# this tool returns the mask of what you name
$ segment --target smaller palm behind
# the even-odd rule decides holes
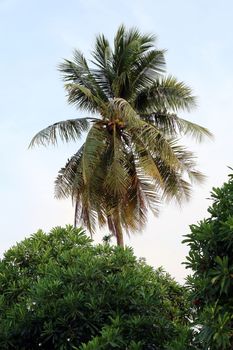
[[[102,226],[107,225],[112,234],[116,236],[118,245],[123,245],[123,232],[133,232],[141,230],[146,222],[148,209],[157,214],[158,206],[162,199],[176,198],[179,202],[189,197],[192,180],[202,181],[203,175],[195,169],[195,160],[193,154],[177,143],[177,138],[181,135],[189,135],[201,141],[203,136],[211,136],[207,129],[178,117],[177,112],[181,110],[189,110],[195,106],[195,100],[190,88],[173,77],[164,75],[165,69],[164,51],[154,49],[155,36],[142,34],[136,29],[127,30],[122,25],[116,33],[113,49],[103,34],[97,37],[90,67],[80,51],[76,50],[72,61],[66,60],[60,66],[68,96],[68,101],[79,109],[91,113],[93,117],[68,120],[56,123],[39,132],[32,140],[30,145],[56,143],[58,135],[63,141],[77,140],[83,133],[87,132],[86,140],[78,151],[59,172],[55,185],[56,198],[71,197],[75,203],[75,222],[81,222],[93,234],[97,222]]]

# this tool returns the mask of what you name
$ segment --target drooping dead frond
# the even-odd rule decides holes
[[[83,184],[82,169],[81,165],[84,146],[82,146],[77,153],[72,156],[70,160],[68,160],[64,168],[62,168],[59,172],[55,182],[55,197],[59,199],[61,198],[68,197],[73,197],[73,192],[77,193],[77,190],[84,185]]]

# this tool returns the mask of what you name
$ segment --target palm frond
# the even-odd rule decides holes
[[[213,136],[208,129],[199,125],[179,117],[175,114],[164,111],[163,112],[159,112],[141,116],[142,119],[154,125],[162,132],[166,135],[171,136],[185,135],[190,136],[199,142],[201,142],[206,137],[212,138]]]
[[[164,135],[154,126],[144,122],[144,124],[139,128],[132,128],[131,133],[133,142],[138,143],[138,140],[144,144],[145,149],[150,151],[150,154],[154,157],[159,156],[165,163],[174,168],[179,169],[180,167],[180,163],[174,151],[173,142],[177,142],[174,139],[168,138]]]
[[[196,165],[196,156],[190,151],[186,149],[187,148],[183,146],[179,144],[178,144],[176,139],[175,138],[172,142],[171,140],[171,145],[175,154],[177,158],[180,163],[180,173],[183,174],[187,174],[191,182],[191,183],[195,182],[200,184],[204,182],[205,178],[205,176],[199,171],[195,169]]]
[[[163,187],[160,188],[163,192],[162,198],[168,200],[175,198],[179,204],[184,200],[188,200],[191,195],[191,184],[193,182],[202,183],[205,178],[203,174],[195,169],[196,163],[194,154],[186,149],[185,147],[178,144],[176,139],[170,140],[170,145],[172,149],[177,160],[177,166],[175,167],[170,164],[162,159],[159,153],[154,160],[158,167],[160,173],[163,179]],[[189,179],[191,183],[187,181]]]
[[[178,165],[177,157],[176,157],[171,146],[171,142],[156,126],[146,122],[147,121],[142,120],[136,112],[127,101],[121,98],[116,98],[111,101],[111,105],[116,108],[116,110],[122,118],[126,125],[125,128],[125,132],[128,132],[131,136],[131,141],[137,143],[139,139],[144,145],[145,149],[149,150],[153,155],[159,153],[162,158],[169,164]]]
[[[168,77],[156,79],[151,86],[140,91],[135,99],[134,104],[136,108],[140,114],[147,114],[159,112],[165,110],[169,112],[176,112],[179,110],[185,110],[189,111],[196,106],[196,98],[197,97],[193,96],[191,88],[186,85],[185,83],[177,81],[177,79],[169,75]]]
[[[134,141],[135,154],[137,155],[138,161],[138,165],[147,176],[151,177],[152,180],[158,182],[162,187],[163,180],[159,171],[159,170],[149,149],[145,146],[140,137],[137,137],[137,135],[135,135]]]
[[[139,91],[143,88],[150,86],[155,78],[158,78],[158,74],[159,75],[165,71],[165,65],[164,50],[151,50],[143,55],[139,56],[135,63],[133,67],[132,66],[131,79],[132,89],[135,89],[135,92]]]
[[[197,170],[194,168],[189,170],[188,169],[187,173],[190,180],[192,184],[195,183],[199,184],[204,183],[205,179],[206,181],[206,176],[201,172]]]
[[[97,69],[92,69],[92,72],[98,85],[104,92],[108,98],[113,98],[112,83],[114,79],[114,73],[112,67],[112,50],[108,41],[105,37],[104,35],[99,35],[98,37],[97,35],[95,49],[92,53],[93,59],[94,57],[94,61],[90,61],[96,66],[97,66]]]
[[[93,94],[91,90],[81,85],[74,83],[70,83],[72,84],[67,84],[66,83],[65,88],[68,93],[68,101],[70,104],[74,104],[77,108],[87,111],[97,113],[101,113],[101,112],[104,107],[104,101],[100,98]]]
[[[109,135],[105,128],[101,124],[96,123],[92,127],[87,135],[86,140],[84,146],[82,161],[83,173],[84,183],[88,183],[92,177],[94,171],[99,163],[100,163],[104,153],[106,152],[108,145]]]
[[[36,145],[41,145],[45,146],[49,144],[53,144],[53,145],[57,144],[58,137],[64,142],[74,141],[81,137],[82,133],[87,131],[90,126],[90,121],[94,120],[91,118],[80,118],[78,119],[71,119],[55,123],[42,130],[35,135],[29,144],[29,148],[33,147]]]
[[[78,50],[74,50],[73,61],[68,60],[64,60],[64,62],[59,65],[59,69],[65,82],[70,82],[70,84],[76,84],[82,86],[87,89],[91,91],[92,95],[98,98],[106,101],[107,98],[104,92],[99,85],[95,78],[91,69],[90,69],[86,60],[82,53]]]
[[[155,216],[157,215],[160,201],[156,187],[151,177],[145,175],[143,171],[139,166],[135,167],[136,163],[133,168],[135,169],[132,173],[132,183],[129,188],[128,195],[128,200],[125,205],[122,205],[122,212],[121,216],[123,220],[125,229],[128,231],[140,231],[147,221],[147,215],[149,208]]]
[[[142,53],[150,49],[155,46],[154,45],[156,40],[156,36],[152,34],[143,34],[135,27],[133,27],[127,30],[125,26],[121,25],[118,30],[115,37],[114,42],[114,52],[115,50],[116,52],[120,45],[127,46],[136,41],[139,42],[141,51]]]
[[[204,127],[187,120],[181,118],[177,118],[177,125],[179,125],[180,131],[181,134],[185,135],[190,136],[195,139],[199,142],[203,141],[204,137],[214,138],[213,137],[213,135],[208,129]]]
[[[79,150],[79,151],[72,156],[67,162],[64,168],[62,168],[59,172],[57,177],[55,181],[55,197],[59,199],[62,198],[74,197],[74,192],[77,197],[77,193],[83,185],[82,170],[82,157],[84,146],[84,144]]]
[[[86,193],[85,191],[81,198],[81,202],[82,204],[80,210],[80,214],[76,216],[76,223],[78,222],[86,227],[90,233],[92,238],[95,231],[97,217],[97,213],[96,212],[92,207],[90,203],[90,197],[88,189],[87,189]]]
[[[128,101],[123,98],[115,98],[110,101],[108,105],[110,110],[113,110],[122,120],[125,124],[129,131],[132,128],[136,128],[134,127],[141,128],[144,124],[145,122],[141,120],[139,116],[135,110]]]
[[[187,201],[190,200],[192,190],[191,189],[191,184],[187,181],[178,173],[173,172],[169,172],[167,175],[166,181],[166,185],[163,192],[162,199],[165,200],[170,201],[171,199],[175,199],[177,203],[181,205],[183,201]]]
[[[153,214],[157,215],[158,214],[158,210],[160,203],[160,199],[156,190],[157,188],[151,178],[142,174],[144,173],[139,171],[137,172],[138,192],[138,197],[140,193],[140,198],[144,198],[147,207],[151,210]],[[138,209],[140,210],[140,206]]]
[[[155,185],[153,181],[150,177],[144,175],[143,170],[139,166],[132,152],[129,152],[128,156],[130,161],[131,168],[130,169],[130,184],[126,196],[120,198],[120,213],[121,223],[123,228],[128,234],[134,232],[140,232],[142,228],[143,228],[147,221],[147,214],[149,209],[156,215],[158,214],[159,200]]]
[[[112,148],[112,153],[109,166],[107,175],[105,180],[105,184],[107,193],[111,196],[111,195],[115,196],[119,198],[127,193],[128,188],[130,179],[129,178],[129,166],[126,152],[124,151],[123,144],[118,136],[116,131],[116,127],[113,128],[112,143],[113,143]]]
[[[115,97],[129,98],[133,91],[132,87],[132,81],[135,79],[131,76],[135,70],[136,66],[138,67],[138,63],[145,52],[151,48],[154,42],[154,36],[150,35],[141,35],[139,31],[135,28],[130,29],[132,30],[127,31],[124,26],[121,26],[118,31],[115,37],[114,44],[114,49],[112,59],[112,66],[115,77],[112,86]]]

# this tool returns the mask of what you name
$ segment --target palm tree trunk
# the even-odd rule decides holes
[[[77,228],[77,218],[78,204],[76,200],[75,205],[74,220],[74,228]]]
[[[118,209],[114,216],[114,225],[115,233],[118,247],[119,246],[125,247],[124,246],[124,242],[122,228],[120,222],[120,217]]]
[[[124,247],[124,243],[122,230],[120,226],[119,228],[119,224],[117,228],[116,226],[116,233],[117,245],[120,246]]]

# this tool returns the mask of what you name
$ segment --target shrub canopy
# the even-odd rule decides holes
[[[194,271],[193,276],[188,278],[189,287],[191,288],[193,304],[196,312],[196,323],[200,330],[198,338],[203,345],[203,349],[220,350],[233,348],[233,245],[233,175],[229,175],[229,181],[220,188],[214,188],[211,194],[211,198],[213,203],[208,210],[210,217],[202,221],[196,225],[191,225],[191,233],[187,235],[184,242],[188,243],[190,249],[186,265]]]
[[[147,349],[188,349],[186,342],[188,332],[186,324],[188,316],[187,311],[187,304],[184,289],[160,269],[155,271],[152,267],[148,266],[143,259],[137,259],[130,248],[113,247],[108,244],[94,246],[91,241],[82,230],[69,226],[65,228],[55,228],[49,234],[39,231],[7,251],[0,263],[0,349],[65,349],[93,350],[128,349],[132,350]]]

